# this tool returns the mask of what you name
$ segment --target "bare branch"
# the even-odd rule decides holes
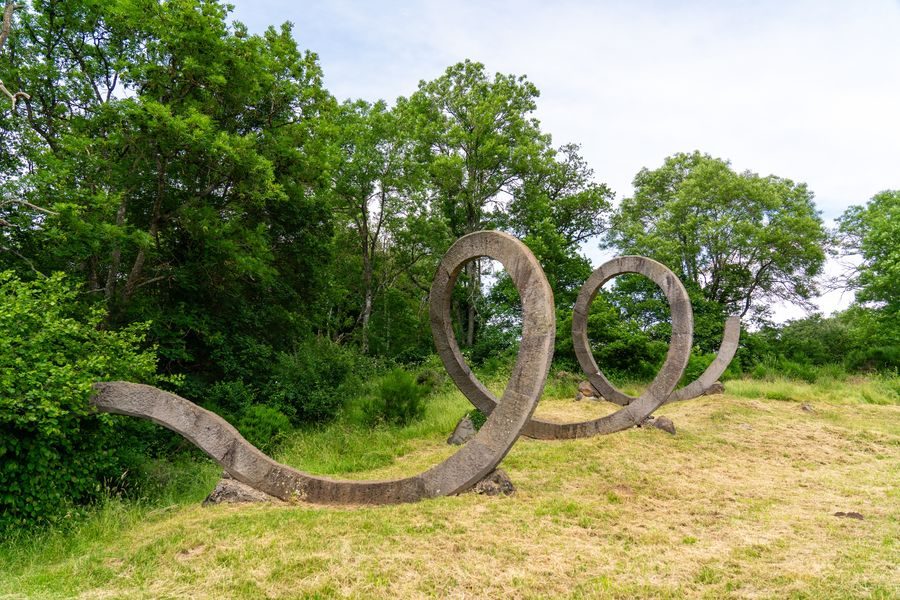
[[[15,204],[25,206],[31,209],[50,215],[58,215],[59,213],[33,204],[24,200],[16,199],[12,198],[8,198],[0,202],[0,207],[4,206],[8,204]]]
[[[8,0],[4,8],[3,17],[2,28],[0,28],[0,48],[1,50],[9,35],[11,28],[11,21],[14,10],[18,7],[12,0]]]
[[[28,265],[32,270],[35,274],[42,278],[46,278],[46,275],[40,271],[36,268],[32,261],[27,258],[14,249],[3,246],[0,246],[0,251],[10,252],[12,254],[16,256]]]
[[[11,0],[7,0],[4,8],[2,26],[0,26],[0,49],[1,51],[11,31],[12,19],[13,11],[21,6]],[[29,101],[31,97],[28,93],[21,90],[14,93],[10,92],[1,79],[0,82],[0,91],[10,99],[13,111],[15,111],[19,97]]]

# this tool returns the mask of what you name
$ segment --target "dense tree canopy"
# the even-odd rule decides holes
[[[674,270],[690,289],[701,290],[704,298],[742,316],[767,316],[771,302],[785,301],[806,305],[816,292],[815,277],[822,272],[828,236],[807,186],[775,176],[762,177],[751,172],[735,173],[726,161],[696,152],[671,156],[657,169],[642,169],[634,179],[635,195],[622,201],[614,218],[609,245],[624,253],[642,254],[659,260]]]
[[[900,190],[882,192],[874,196],[866,206],[853,206],[845,212],[840,221],[840,229],[845,235],[846,251],[862,258],[862,262],[858,270],[858,276],[852,283],[859,288],[857,295],[861,301],[881,303],[894,312],[900,312]]]

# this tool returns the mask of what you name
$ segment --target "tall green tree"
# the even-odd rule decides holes
[[[815,277],[821,273],[829,238],[807,185],[772,175],[763,177],[751,172],[736,173],[727,161],[696,152],[671,156],[657,169],[642,169],[634,179],[635,195],[623,200],[614,217],[608,245],[623,253],[646,255],[662,262],[675,271],[699,300],[712,303],[725,311],[749,317],[766,317],[772,303],[784,301],[807,306],[816,292]]]
[[[879,303],[896,312],[900,312],[900,190],[887,190],[875,195],[865,206],[852,206],[844,213],[839,221],[839,229],[843,236],[844,253],[860,256],[862,260],[850,285],[858,289],[857,297],[860,301]]]
[[[86,282],[88,294],[107,305],[109,327],[151,318],[165,369],[241,378],[264,372],[274,351],[315,326],[319,293],[331,255],[332,215],[323,192],[328,187],[329,155],[321,130],[322,116],[335,103],[323,87],[316,55],[298,50],[288,25],[251,36],[241,24],[228,24],[228,6],[211,0],[125,0],[77,2],[38,0],[17,13],[19,25],[0,66],[3,81],[30,92],[17,123],[4,122],[11,132],[13,160],[3,161],[3,194],[29,203],[6,206],[1,263],[21,271],[26,264],[41,272],[65,270]],[[48,208],[53,214],[38,212],[32,206]]]
[[[848,283],[851,288],[856,290],[856,304],[837,317],[848,324],[852,336],[857,342],[848,362],[855,368],[897,368],[900,363],[900,242],[900,190],[887,190],[875,195],[865,206],[851,206],[839,220],[839,232],[841,236],[843,253],[861,259]]]
[[[412,157],[413,139],[401,112],[389,109],[383,101],[372,104],[362,101],[344,103],[337,112],[333,125],[338,157],[332,170],[334,206],[347,227],[338,232],[339,243],[344,237],[354,238],[348,244],[356,249],[346,258],[355,257],[349,263],[359,265],[349,271],[358,271],[358,284],[348,286],[352,293],[343,301],[356,313],[351,331],[358,331],[360,348],[364,353],[369,351],[369,332],[376,299],[389,287],[396,287],[401,276],[408,275],[424,260],[435,258],[448,238],[443,220],[430,218],[423,191],[426,181],[424,167]]]
[[[553,289],[557,306],[571,309],[579,290],[591,271],[590,263],[582,252],[583,245],[608,232],[614,194],[607,185],[596,181],[592,170],[581,155],[579,145],[568,144],[556,149],[548,147],[537,154],[523,173],[522,180],[505,212],[496,215],[499,226],[519,237],[526,243],[540,261]]]
[[[496,227],[496,215],[503,211],[522,183],[530,165],[549,143],[549,137],[541,133],[533,113],[539,93],[536,87],[523,76],[497,74],[491,79],[481,63],[467,61],[450,66],[440,78],[419,84],[419,89],[408,99],[400,99],[400,108],[415,125],[420,157],[429,165],[431,198],[440,209],[454,238],[481,229]],[[476,306],[481,296],[481,263],[473,260],[466,269],[467,293],[463,299],[464,343],[470,346],[474,343],[476,328]]]

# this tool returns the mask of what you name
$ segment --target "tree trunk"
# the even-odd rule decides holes
[[[107,303],[108,311],[111,312],[111,308],[115,291],[115,284],[120,266],[121,256],[121,248],[118,241],[116,241],[110,257],[110,265],[105,288],[105,298]],[[126,196],[123,194],[116,216],[116,225],[120,230],[124,224],[126,209]]]
[[[158,234],[161,217],[161,212],[163,195],[165,188],[165,176],[167,164],[161,157],[157,156],[157,193],[152,211],[150,227],[148,231],[149,236],[155,239]],[[123,305],[128,303],[138,285],[138,281],[141,276],[146,257],[145,249],[141,247],[138,252],[126,282],[122,301]]]
[[[361,330],[361,351],[364,355],[368,353],[368,336],[369,324],[372,312],[374,291],[372,286],[373,272],[372,261],[368,251],[368,244],[365,244],[366,250],[363,256],[363,270],[364,302],[362,312],[360,316]]]
[[[466,270],[469,276],[468,286],[470,291],[467,295],[467,312],[466,335],[465,342],[466,346],[471,348],[474,345],[476,324],[476,301],[480,296],[480,261],[477,258],[466,265]]]

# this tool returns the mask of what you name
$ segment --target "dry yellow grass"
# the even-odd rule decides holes
[[[471,494],[401,506],[338,508],[310,506],[180,506],[130,517],[113,513],[99,538],[47,556],[11,553],[0,567],[0,597],[161,598],[277,598],[345,596],[363,598],[449,597],[874,598],[900,598],[900,406],[812,401],[814,412],[802,411],[800,403],[758,398],[731,396],[706,397],[666,407],[659,412],[672,418],[679,430],[675,437],[654,429],[635,429],[605,437],[563,442],[519,441],[503,464],[519,491],[511,498],[489,498]],[[353,477],[390,477],[414,473],[454,451],[434,437],[411,444],[411,451],[386,467]],[[551,399],[542,402],[541,412],[556,419],[595,416],[609,409],[596,403]],[[859,511],[864,520],[835,517],[837,511]],[[734,388],[743,392],[748,384],[738,382]]]

